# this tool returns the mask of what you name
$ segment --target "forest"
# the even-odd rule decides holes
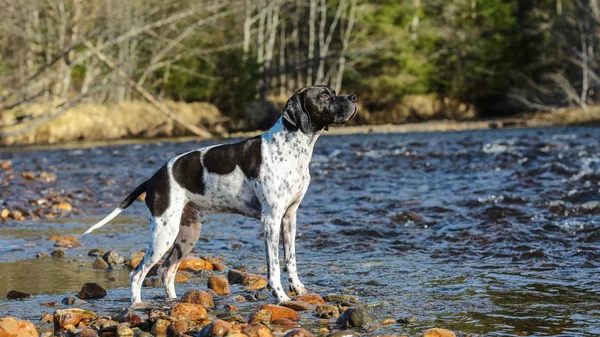
[[[148,101],[173,121],[179,120],[162,101],[212,103],[228,118],[247,119],[256,111],[246,108],[257,102],[281,102],[298,88],[312,84],[326,84],[340,92],[353,92],[359,96],[363,113],[359,117],[361,123],[396,122],[421,119],[419,101],[434,106],[433,118],[461,118],[503,116],[530,111],[549,111],[564,107],[575,107],[585,113],[600,100],[598,91],[599,75],[600,0],[376,0],[143,0],[3,0],[0,15],[0,112],[12,112],[17,116],[12,123],[32,128],[83,102],[103,104],[136,101]],[[42,111],[31,112],[27,106],[43,106]]]

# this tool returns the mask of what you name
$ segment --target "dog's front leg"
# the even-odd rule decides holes
[[[304,285],[303,285],[298,276],[296,266],[295,240],[296,230],[296,214],[299,204],[298,202],[290,206],[283,217],[282,224],[284,251],[284,256],[290,284],[292,289],[297,295],[301,295],[307,292]]]
[[[282,218],[281,212],[267,211],[269,212],[263,212],[262,221],[265,237],[265,244],[268,275],[268,282],[273,291],[274,296],[276,296],[279,303],[285,302],[291,300],[284,291],[281,283],[280,276],[279,256],[278,255],[279,246],[280,226]]]

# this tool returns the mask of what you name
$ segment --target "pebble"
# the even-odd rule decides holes
[[[53,324],[54,320],[54,316],[52,314],[48,313],[45,313],[40,320],[41,321],[45,323]]]
[[[117,335],[121,337],[134,336],[134,334],[133,330],[126,326],[120,325],[117,330]]]
[[[261,322],[266,324],[270,324],[272,320],[272,312],[268,310],[258,310],[252,314],[249,320],[249,322],[253,323],[256,322]]]
[[[15,290],[10,290],[7,295],[7,299],[22,299],[26,298],[31,297],[31,294],[30,294]]]
[[[175,278],[175,283],[185,283],[189,281],[188,277],[180,273],[176,273]]]
[[[63,249],[59,248],[54,248],[51,254],[52,258],[53,257],[63,258],[66,257],[66,254]]]
[[[133,326],[139,324],[143,322],[142,318],[136,314],[135,313],[132,309],[127,308],[123,308],[118,314],[113,317],[113,320],[117,322],[122,323],[126,322]]]
[[[207,311],[202,305],[189,303],[175,303],[171,308],[170,314],[174,318],[180,318],[185,319],[192,322],[198,322],[207,318]]]
[[[229,284],[228,279],[222,276],[212,276],[208,279],[207,284],[208,288],[213,290],[219,295],[228,295],[231,293]]]
[[[380,323],[383,325],[388,325],[395,324],[397,322],[396,319],[392,318],[386,318]]]
[[[359,298],[357,296],[344,294],[328,294],[323,297],[323,298],[326,302],[330,302],[345,303],[343,302],[352,303],[357,303],[359,302]]]
[[[260,280],[267,280],[263,276],[249,273],[245,272],[235,269],[230,269],[228,272],[228,279],[229,283],[236,284],[240,284],[247,285],[254,284]]]
[[[103,258],[106,262],[108,264],[111,266],[117,265],[125,263],[125,258],[121,256],[116,252],[111,250],[112,251],[106,252],[103,256]]]
[[[268,284],[267,280],[265,279],[260,279],[258,280],[252,284],[249,285],[243,288],[246,290],[257,290],[265,288]]]
[[[263,324],[259,323],[251,323],[242,329],[242,332],[246,334],[249,337],[271,337],[273,336],[271,332],[268,327]]]
[[[299,313],[291,309],[277,305],[269,304],[261,306],[261,310],[266,310],[271,312],[271,320],[277,320],[275,319],[285,318],[289,319],[293,321],[299,321],[300,317]]]
[[[163,319],[157,319],[150,331],[152,335],[157,336],[162,336],[166,335],[168,327],[171,324],[169,320]]]
[[[96,283],[85,283],[80,291],[77,296],[81,299],[99,299],[104,297],[107,295],[106,290]]]
[[[143,259],[145,252],[135,252],[130,255],[130,260],[128,264],[128,268],[131,269],[135,269]]]
[[[214,303],[213,298],[208,292],[197,290],[190,290],[184,294],[181,298],[180,302],[187,303],[199,304],[207,308],[214,308]]]
[[[94,329],[88,328],[84,328],[75,336],[78,337],[98,337],[98,333]]]
[[[210,324],[205,327],[198,333],[197,337],[220,337],[224,335],[232,328],[231,324],[223,320],[219,319],[214,319]]]
[[[315,310],[319,318],[323,318],[327,319],[334,318],[338,318],[339,316],[339,310],[337,306],[329,305],[317,305]]]
[[[168,327],[167,332],[169,336],[176,336],[178,337],[184,335],[189,329],[189,325],[187,321],[185,320],[178,320],[173,322],[172,322],[170,326]]]
[[[57,302],[43,302],[39,304],[42,306],[51,307],[59,306],[59,303]]]
[[[298,296],[294,299],[298,301],[303,301],[308,303],[317,305],[318,304],[326,304],[325,300],[319,295],[315,293],[308,293],[306,294]]]
[[[71,308],[67,309],[59,309],[54,312],[54,324],[55,332],[61,331],[66,327],[70,326],[74,326],[82,322],[86,325],[93,319],[97,318],[97,315],[93,311],[76,308]]]
[[[310,332],[304,329],[298,328],[299,329],[295,329],[287,333],[284,337],[314,337],[314,335]]]
[[[103,255],[104,253],[105,252],[101,249],[93,249],[88,252],[88,256],[93,257],[99,257]]]
[[[94,262],[92,266],[93,269],[101,270],[105,270],[109,268],[109,264],[102,258],[101,257],[97,257]]]
[[[342,330],[344,331],[340,331],[329,334],[327,337],[359,337],[362,336],[358,333],[354,331],[350,330]]]
[[[431,328],[433,329],[429,329],[424,332],[423,337],[456,337],[456,334],[450,330],[438,328]]]
[[[297,300],[293,301],[288,301],[281,304],[283,306],[291,309],[297,311],[304,311],[315,310],[315,305],[302,301]]]
[[[349,308],[343,312],[338,319],[338,323],[342,325],[345,328],[357,327],[362,328],[366,328],[375,323],[374,319],[366,310],[358,308]]]
[[[187,270],[196,272],[202,270],[213,270],[213,266],[207,261],[197,257],[189,256],[185,258],[184,258],[178,268],[179,271],[187,271]]]
[[[399,323],[404,324],[408,324],[416,322],[416,317],[414,316],[405,316],[407,317],[402,317],[397,320],[398,322]]]

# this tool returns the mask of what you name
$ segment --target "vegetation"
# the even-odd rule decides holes
[[[315,83],[329,84],[338,91],[357,92],[365,109],[375,116],[396,110],[407,98],[420,95],[437,100],[436,109],[450,112],[445,117],[473,116],[472,110],[481,115],[503,115],[523,111],[546,110],[575,105],[585,112],[598,101],[599,68],[600,0],[373,0],[175,0],[166,2],[159,0],[30,0],[26,1],[3,1],[0,17],[0,111],[24,111],[17,121],[26,124],[39,117],[26,113],[27,105],[43,103],[49,108],[41,115],[50,120],[80,102],[115,103],[146,98],[169,118],[168,108],[160,102],[164,99],[188,102],[203,101],[215,104],[227,116],[243,119],[255,111],[246,107],[254,100],[280,100],[298,88]]]

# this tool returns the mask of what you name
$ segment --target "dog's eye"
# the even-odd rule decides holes
[[[320,100],[325,100],[330,97],[329,96],[328,94],[327,94],[321,94],[320,98],[322,99]]]

